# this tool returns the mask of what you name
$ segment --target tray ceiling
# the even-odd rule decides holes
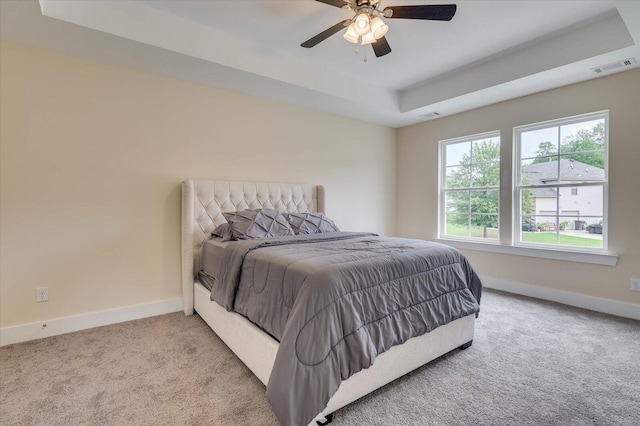
[[[477,0],[441,1],[383,0],[383,6],[396,5],[454,3],[458,6],[456,16],[449,22],[389,19],[387,39],[394,51],[377,59],[370,47],[349,44],[338,33],[310,50],[299,47],[301,42],[340,21],[351,17],[353,13],[311,0],[268,1],[118,0],[69,1],[63,0],[3,0],[0,4],[2,37],[93,59],[317,109],[393,127],[399,127],[434,118],[432,111],[442,116],[597,77],[591,68],[630,58],[640,62],[640,2],[629,0],[481,1]]]

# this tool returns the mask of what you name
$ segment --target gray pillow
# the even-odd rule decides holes
[[[214,239],[221,241],[228,241],[233,239],[233,236],[230,224],[228,222],[218,226],[211,234]]]
[[[340,232],[339,228],[335,225],[334,221],[330,219],[322,213],[291,213],[285,215],[295,234],[311,234],[331,232]]]
[[[234,239],[239,240],[262,238],[280,236],[294,235],[294,233],[285,217],[281,214],[273,210],[265,209],[260,210],[247,210],[223,213],[230,226]]]

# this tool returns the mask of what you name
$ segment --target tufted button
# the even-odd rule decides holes
[[[194,272],[197,273],[199,269],[202,245],[216,227],[225,222],[222,212],[248,209],[268,208],[282,212],[306,212],[314,210],[314,202],[315,186],[300,184],[279,184],[198,180],[192,181],[194,185],[194,200],[183,200],[193,203],[193,250]]]

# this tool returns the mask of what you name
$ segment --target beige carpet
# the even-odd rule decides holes
[[[473,346],[465,351],[455,351],[335,413],[334,425],[640,425],[640,322],[623,319],[494,291],[486,291]],[[59,336],[0,348],[0,425],[277,425],[264,396],[265,387],[233,355],[198,316],[188,317],[177,313]]]

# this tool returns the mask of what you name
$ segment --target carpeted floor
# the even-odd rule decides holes
[[[485,290],[473,346],[464,352],[456,350],[336,412],[333,424],[337,426],[374,425],[640,425],[640,322],[494,291]],[[277,425],[264,396],[265,388],[215,335],[197,315],[190,317],[175,313],[0,348],[0,425]]]

